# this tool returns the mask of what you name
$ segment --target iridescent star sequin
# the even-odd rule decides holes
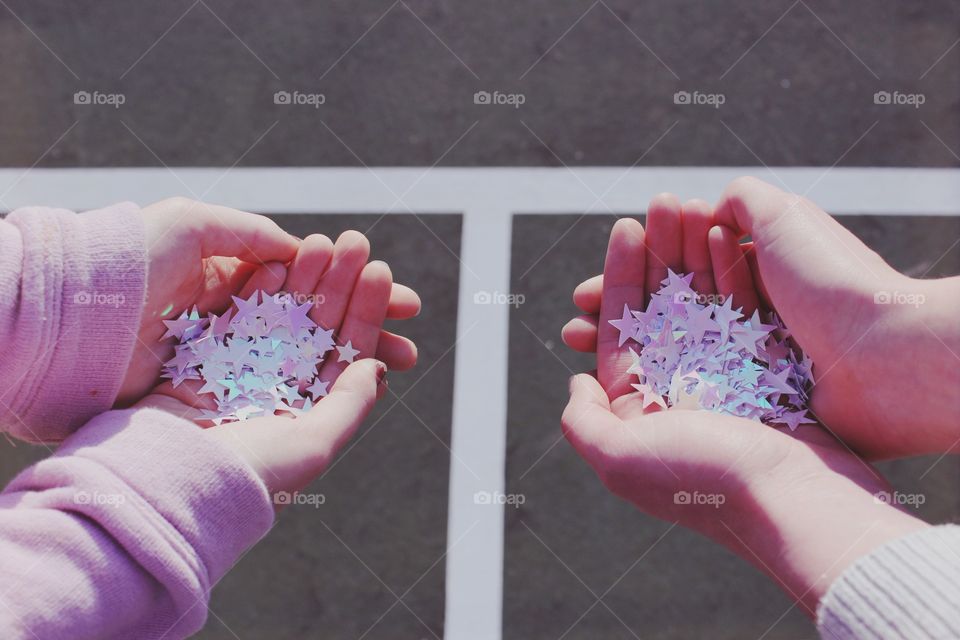
[[[670,271],[660,290],[653,294],[645,311],[634,311],[625,305],[622,317],[608,322],[620,331],[619,344],[629,348],[633,358],[628,374],[636,374],[640,380],[632,386],[643,394],[644,408],[654,404],[664,408],[704,409],[787,426],[794,431],[800,424],[816,422],[807,416],[806,405],[813,382],[811,360],[789,344],[787,329],[775,314],[770,314],[766,325],[756,310],[749,319],[732,306],[732,296],[701,296],[691,288],[692,275],[678,275]]]
[[[234,296],[234,306],[221,315],[211,314],[202,318],[196,308],[175,319],[164,321],[167,331],[161,339],[178,339],[174,357],[165,363],[162,377],[171,379],[174,388],[187,380],[201,381],[200,394],[213,394],[216,400],[216,410],[204,410],[201,418],[218,424],[282,412],[297,414],[309,410],[315,402],[327,394],[329,381],[320,381],[318,371],[328,352],[337,349],[338,361],[352,362],[359,352],[349,342],[341,347],[335,344],[333,331],[318,327],[308,316],[312,302],[299,304],[292,294],[282,293],[271,295],[257,290],[246,300]]]

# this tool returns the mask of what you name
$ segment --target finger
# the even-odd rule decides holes
[[[561,333],[563,341],[567,346],[575,351],[587,353],[596,352],[597,347],[598,319],[597,315],[583,315],[569,321],[563,328]]]
[[[390,293],[390,297],[387,312],[387,318],[401,320],[415,317],[420,314],[421,306],[421,301],[419,295],[411,288],[401,284],[394,283]]]
[[[653,199],[648,207],[645,244],[646,248],[646,290],[648,294],[659,290],[662,281],[667,278],[668,269],[678,273],[682,271],[682,229],[681,208],[679,200],[671,194],[660,194]]]
[[[742,313],[749,317],[758,306],[759,301],[749,264],[745,257],[735,233],[725,226],[717,226],[710,230],[709,245],[716,282],[716,289],[719,294],[733,297],[732,308],[744,307]]]
[[[333,255],[334,249],[333,243],[327,236],[320,234],[311,234],[304,239],[289,269],[284,289],[289,293],[310,294],[314,292],[321,277],[328,267]]]
[[[391,371],[405,371],[414,367],[418,358],[418,350],[416,344],[408,338],[386,331],[381,331],[379,337],[376,349],[376,359],[380,360],[386,364]]]
[[[222,206],[187,200],[185,209],[179,213],[184,222],[192,226],[199,235],[202,257],[208,257],[216,255],[234,257],[250,262],[263,263],[271,261],[289,262],[295,256],[300,245],[300,240],[289,234],[267,217]]]
[[[374,406],[378,395],[378,389],[386,374],[387,368],[384,363],[369,358],[352,363],[337,380],[329,394],[319,402],[305,415],[297,419],[310,429],[314,429],[317,437],[315,441],[324,466],[353,434]]]
[[[611,231],[604,268],[603,288],[597,338],[597,365],[600,384],[605,388],[611,399],[631,390],[629,377],[626,372],[632,364],[630,352],[620,346],[620,331],[608,321],[622,318],[625,306],[631,310],[641,309],[644,299],[645,254],[644,249],[644,230],[642,225],[634,219],[619,219]]]
[[[231,305],[231,296],[236,295],[241,291],[250,278],[262,265],[244,261],[230,257],[215,256],[204,260],[203,290],[198,297],[195,304],[202,315],[209,312],[220,313]],[[180,309],[173,312],[179,313]]]
[[[561,419],[563,433],[576,451],[592,465],[604,451],[604,442],[611,432],[622,426],[621,421],[611,412],[607,394],[598,380],[587,374],[578,374],[570,379],[570,397]]]
[[[702,200],[691,200],[682,205],[682,272],[687,273],[694,273],[691,285],[696,292],[707,295],[715,293],[715,285],[711,259],[708,244],[708,235],[714,220],[713,210],[710,204]]]
[[[574,304],[585,313],[590,314],[598,314],[600,311],[603,282],[603,275],[599,274],[583,282],[576,287],[574,291],[573,298]]]
[[[282,288],[287,275],[287,269],[283,264],[274,262],[263,265],[257,269],[249,279],[241,290],[239,297],[245,300],[251,297],[254,291],[262,291],[271,295],[279,292]]]
[[[338,345],[345,345],[349,342],[353,349],[359,350],[358,358],[366,358],[373,357],[377,350],[378,341],[385,318],[392,286],[392,275],[388,265],[381,261],[374,261],[365,266],[356,282],[345,317],[336,335]],[[339,352],[335,350],[330,352],[321,367],[320,376],[322,381],[333,382],[349,363],[345,361],[340,361]]]
[[[310,318],[323,328],[338,330],[344,318],[355,284],[369,257],[370,247],[367,238],[357,231],[347,231],[340,235],[335,244],[333,256],[330,266],[320,279],[314,293],[323,303],[311,309]]]
[[[768,310],[773,309],[772,302],[761,275],[755,247],[753,242],[740,243],[740,248],[749,266],[755,288],[757,292],[761,308]]]

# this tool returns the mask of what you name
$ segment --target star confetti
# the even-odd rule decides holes
[[[163,320],[168,330],[160,340],[177,339],[174,357],[165,363],[162,377],[171,379],[174,388],[189,379],[202,383],[198,393],[215,395],[217,410],[204,412],[203,418],[218,424],[273,414],[278,411],[297,414],[307,411],[328,392],[329,381],[320,381],[318,369],[326,354],[336,348],[341,361],[352,362],[359,352],[349,343],[339,346],[334,343],[333,330],[322,329],[307,317],[311,304],[298,304],[290,294],[280,293],[272,295],[257,290],[246,300],[234,297],[234,307],[219,316],[212,313],[202,318],[196,308],[173,320]]]
[[[633,360],[627,374],[637,374],[639,382],[631,385],[643,394],[644,408],[655,404],[663,408],[704,409],[787,426],[793,431],[801,424],[815,423],[805,412],[809,391],[813,384],[812,362],[788,342],[789,332],[777,316],[771,313],[766,325],[756,310],[749,319],[732,306],[732,296],[727,296],[720,304],[708,303],[690,287],[692,275],[678,275],[670,271],[660,290],[653,294],[645,311],[633,311],[625,304],[622,317],[608,322],[619,330],[619,344],[629,347]]]

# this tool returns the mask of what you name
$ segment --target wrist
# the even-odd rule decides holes
[[[878,401],[877,406],[884,409],[875,419],[882,433],[898,434],[901,440],[894,449],[904,454],[941,453],[955,450],[960,439],[960,327],[956,319],[960,313],[960,277],[935,280],[904,279],[891,302],[886,318],[878,325],[890,350],[878,349],[876,366],[881,371],[886,367],[888,401]]]
[[[738,538],[733,550],[769,576],[811,617],[816,615],[817,605],[830,586],[853,562],[888,542],[929,526],[918,518],[893,506],[878,493],[886,487],[857,482],[837,473],[828,471],[805,480],[800,480],[778,487],[775,482],[749,492],[752,506],[744,509],[745,517],[733,528]]]

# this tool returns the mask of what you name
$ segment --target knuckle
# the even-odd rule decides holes
[[[192,208],[196,206],[197,202],[190,198],[183,196],[174,196],[163,201],[163,204],[171,209],[184,210]]]

